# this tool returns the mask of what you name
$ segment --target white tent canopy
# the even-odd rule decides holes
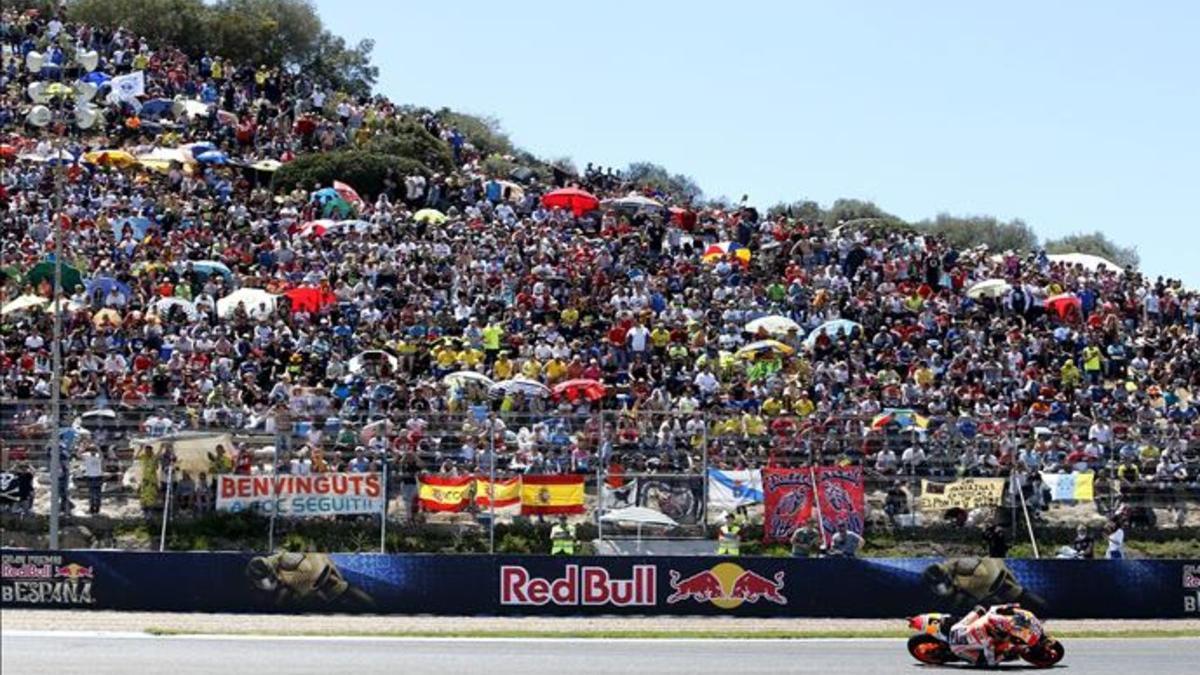
[[[652,525],[668,527],[675,527],[679,525],[676,521],[660,511],[644,507],[633,506],[612,511],[603,515],[600,520],[607,523],[623,523],[634,524],[638,526]]]
[[[1118,272],[1124,269],[1123,267],[1103,257],[1091,254],[1081,253],[1066,253],[1064,254],[1051,254],[1046,257],[1053,263],[1064,263],[1068,265],[1080,265],[1086,269],[1093,272],[1099,269],[1100,265],[1104,265],[1108,270]]]

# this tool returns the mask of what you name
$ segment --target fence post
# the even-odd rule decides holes
[[[277,492],[278,488],[279,446],[282,439],[282,435],[277,433],[273,448],[272,463],[272,469],[270,474],[271,488],[271,511],[269,519],[268,544],[268,552],[274,552],[274,535],[278,506],[278,496]]]
[[[388,491],[389,479],[388,481],[389,466],[390,436],[388,432],[388,421],[383,424],[384,446],[382,460],[382,466],[381,485],[383,501],[380,515],[381,519],[380,524],[380,553],[386,553],[386,534],[389,502]]]
[[[599,423],[598,445],[596,454],[597,460],[596,472],[597,476],[597,499],[596,512],[597,534],[597,548],[602,544],[603,538],[602,517],[604,509],[606,469],[606,452],[605,448],[606,434],[606,426],[605,413],[602,406],[598,413]]]
[[[707,413],[703,413],[702,418],[703,422],[702,427],[702,475],[703,479],[702,488],[702,531],[706,528],[709,521],[708,504],[708,479],[709,457],[709,440],[708,435],[709,417]]]
[[[159,552],[165,552],[165,541],[171,507],[173,492],[172,488],[174,463],[172,462],[168,467],[162,521],[160,535],[160,541]]]
[[[489,506],[489,554],[495,554],[495,506],[494,502],[495,492],[496,470],[495,443],[495,412],[489,412],[488,423],[489,465],[489,490],[488,494]]]

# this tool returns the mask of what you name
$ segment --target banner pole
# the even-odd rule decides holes
[[[1020,498],[1022,510],[1023,510],[1032,547],[1035,559],[1040,558],[1038,548],[1026,502],[1022,490],[1018,490],[1018,494]]]
[[[381,482],[382,484],[382,501],[380,529],[380,553],[386,553],[386,540],[387,522],[389,501],[388,496],[389,451],[390,445],[387,433],[387,427],[385,423],[384,430],[385,445],[383,453]]]
[[[702,474],[703,478],[702,489],[702,522],[706,528],[709,521],[708,505],[709,493],[708,483],[709,481],[709,459],[708,416],[704,414],[703,418],[702,441],[703,445],[702,450]]]
[[[819,529],[823,548],[825,545],[825,532],[823,520],[823,516],[820,503],[820,496],[816,476],[816,467],[810,464],[810,474],[812,482],[815,511],[817,516]]]
[[[607,472],[605,455],[606,423],[603,406],[598,413],[599,425],[596,472],[597,476],[597,503],[596,507],[597,539],[597,549],[603,541],[603,530],[602,517],[604,509],[605,489],[606,472]]]
[[[489,414],[488,428],[489,444],[489,489],[488,493],[489,507],[489,554],[495,554],[495,493],[496,471],[495,442],[495,412]]]
[[[160,543],[159,552],[165,552],[165,539],[167,530],[172,498],[173,471],[174,462],[168,468],[164,506],[160,536]]]
[[[269,521],[268,544],[267,552],[274,552],[274,535],[278,505],[278,474],[279,446],[283,435],[277,435],[273,450],[272,470],[270,475],[272,500],[271,501],[271,511]]]

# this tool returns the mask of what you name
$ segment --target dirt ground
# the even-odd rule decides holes
[[[450,634],[498,632],[536,632],[576,634],[594,631],[605,632],[673,631],[706,633],[767,631],[808,632],[824,635],[834,632],[853,634],[906,630],[903,620],[860,619],[753,619],[723,617],[612,617],[590,618],[480,617],[384,616],[278,616],[219,614],[193,614],[44,610],[6,610],[0,613],[0,626],[5,630],[132,631],[159,630],[202,633],[339,634]],[[1067,620],[1047,622],[1051,631],[1069,632],[1090,631],[1136,632],[1143,631],[1188,631],[1200,635],[1200,619],[1188,620]]]

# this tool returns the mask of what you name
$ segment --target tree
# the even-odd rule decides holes
[[[212,44],[211,26],[213,10],[201,0],[72,0],[67,6],[67,15],[70,20],[109,28],[124,27],[138,35],[146,37],[158,45],[167,44],[193,54],[201,52]]]
[[[431,173],[428,167],[415,160],[387,154],[356,151],[339,151],[335,152],[307,154],[283,165],[274,176],[273,187],[278,191],[287,191],[297,188],[309,190],[316,186],[330,186],[334,180],[340,180],[352,186],[365,198],[376,195],[385,189],[385,179],[391,169],[398,183],[405,176],[419,173],[427,176]]]
[[[932,220],[925,220],[915,224],[917,229],[942,237],[954,247],[961,249],[984,245],[993,251],[1000,252],[1008,250],[1019,251],[1028,251],[1037,248],[1037,236],[1029,226],[1020,219],[1004,222],[989,216],[954,216],[941,212]]]
[[[776,218],[781,215],[809,224],[824,223],[825,213],[817,202],[810,200],[800,200],[790,203],[779,202],[768,210],[768,217]]]
[[[1045,248],[1048,253],[1085,253],[1103,257],[1123,267],[1128,266],[1137,267],[1141,261],[1136,247],[1127,247],[1119,245],[1109,239],[1102,233],[1097,231],[1089,234],[1077,233],[1046,242]]]
[[[703,195],[703,191],[692,177],[682,174],[672,174],[662,166],[651,162],[631,162],[623,173],[625,178],[639,187],[647,187],[688,201],[699,200]]]
[[[488,116],[478,116],[452,111],[447,108],[443,108],[434,115],[442,125],[455,128],[466,137],[467,141],[484,157],[495,154],[504,155],[514,154],[514,146],[496,118]]]
[[[405,122],[385,133],[374,137],[367,141],[363,150],[369,153],[383,154],[401,157],[417,161],[436,171],[444,172],[453,169],[453,155],[447,143],[429,133],[423,126],[412,122]]]
[[[855,199],[837,199],[824,215],[824,220],[826,227],[832,228],[837,226],[841,223],[847,223],[855,221],[870,221],[870,225],[875,225],[888,227],[907,226],[907,223],[900,218],[881,209],[872,202]]]
[[[300,66],[302,71],[331,89],[345,91],[357,96],[369,95],[377,81],[379,69],[370,61],[375,42],[370,39],[363,39],[355,47],[347,48],[344,39],[323,30],[317,41],[315,49]]]

